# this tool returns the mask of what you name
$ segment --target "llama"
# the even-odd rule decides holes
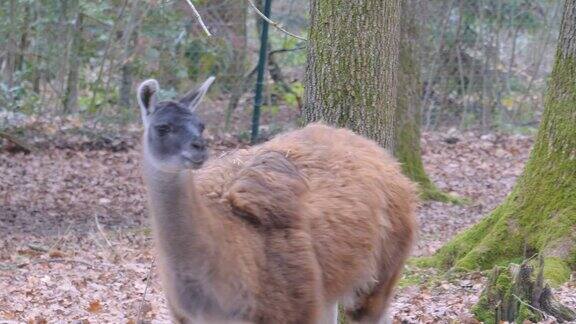
[[[385,321],[387,308],[414,239],[416,226],[413,214],[416,201],[415,186],[401,173],[398,163],[374,142],[346,130],[315,124],[279,136],[263,144],[234,152],[220,158],[208,160],[207,145],[202,135],[204,126],[194,111],[215,78],[211,77],[198,88],[177,101],[157,102],[158,82],[149,79],[140,85],[137,96],[145,128],[143,136],[143,174],[147,188],[160,275],[170,309],[177,323],[337,323],[337,305],[342,304],[350,321],[358,323],[380,323]]]

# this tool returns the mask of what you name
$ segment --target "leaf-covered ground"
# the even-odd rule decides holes
[[[155,269],[150,272],[153,262],[153,252],[139,167],[139,148],[107,141],[108,145],[78,145],[44,148],[27,155],[0,152],[0,323],[7,321],[21,322],[88,321],[92,323],[134,323],[139,319],[160,323],[170,321]],[[423,203],[418,212],[422,232],[413,255],[429,255],[458,232],[476,222],[500,202],[511,189],[527,158],[532,141],[529,137],[520,136],[430,133],[423,137],[424,159],[428,172],[441,189],[468,198],[471,204],[457,206],[432,202]],[[468,310],[476,302],[484,280],[482,273],[462,275],[438,274],[433,271],[408,267],[392,306],[392,313],[397,321],[430,323],[458,321],[474,323]],[[576,282],[572,281],[556,289],[559,299],[576,308]],[[213,146],[218,151],[226,150],[229,144],[217,142]]]

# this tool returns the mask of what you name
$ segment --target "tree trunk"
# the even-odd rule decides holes
[[[30,62],[31,71],[30,76],[30,80],[32,84],[32,89],[35,94],[40,95],[41,69],[40,70],[41,62],[41,56],[36,54],[40,48],[39,43],[40,41],[39,36],[39,32],[40,28],[33,24],[30,27],[31,31],[30,32],[30,44],[31,52],[35,54],[30,56]],[[32,15],[31,21],[36,22],[39,16],[38,11],[36,6],[31,7]]]
[[[24,4],[24,16],[20,34],[20,38],[18,48],[18,52],[16,56],[15,63],[15,70],[22,71],[24,67],[25,58],[26,50],[29,44],[29,31],[31,20],[31,4]]]
[[[504,203],[478,224],[464,232],[448,243],[430,261],[439,266],[469,269],[488,269],[495,265],[541,252],[546,258],[544,276],[556,283],[568,280],[571,270],[576,269],[576,95],[575,83],[576,77],[576,0],[566,0],[556,57],[555,65],[550,80],[543,117],[535,144],[524,171],[513,190]]]
[[[79,77],[81,61],[80,58],[82,49],[83,17],[78,6],[75,7],[78,11],[74,27],[74,31],[71,48],[70,59],[70,64],[68,72],[65,96],[64,101],[64,113],[74,113],[78,112],[78,97]]]
[[[119,102],[122,107],[126,108],[130,108],[131,102],[131,97],[130,95],[132,91],[133,78],[132,71],[132,66],[131,62],[127,62],[122,65],[121,70],[120,93],[120,100]]]
[[[16,63],[17,45],[16,37],[17,33],[16,22],[17,18],[17,8],[15,0],[10,0],[9,6],[10,18],[10,24],[11,28],[10,30],[14,34],[9,36],[6,58],[6,66],[4,70],[4,78],[6,82],[8,89],[12,88],[14,80],[14,75]]]
[[[305,102],[302,112],[305,123],[322,121],[328,124],[345,127],[374,140],[391,152],[394,152],[395,132],[397,75],[400,33],[400,1],[362,0],[355,1],[337,0],[313,0],[311,4],[311,21],[306,78]]]
[[[133,1],[130,10],[130,15],[126,26],[123,31],[122,38],[122,56],[120,64],[121,66],[121,74],[119,92],[119,102],[122,107],[127,108],[131,108],[131,99],[133,95],[133,81],[135,53],[138,42],[140,28],[147,11],[149,10],[149,5],[140,1]]]
[[[401,31],[398,81],[397,116],[397,127],[395,155],[402,164],[403,171],[406,175],[419,184],[422,198],[440,201],[455,201],[455,199],[439,191],[426,175],[423,165],[421,154],[420,140],[422,92],[422,86],[420,76],[420,66],[417,59],[418,47],[417,43],[418,37],[418,30],[415,15],[417,3],[413,0],[402,1]]]
[[[131,35],[127,35],[128,38],[125,44],[124,53],[124,59],[122,63],[121,72],[120,88],[119,92],[120,96],[120,105],[125,108],[131,108],[131,104],[133,80],[133,69],[134,71],[133,62],[133,56],[136,45],[138,41],[138,32],[137,27],[133,27],[134,29],[132,30]]]
[[[70,5],[69,0],[58,0],[58,7],[59,7],[57,28],[58,32],[55,40],[59,44],[67,44],[61,49],[60,56],[61,59],[57,61],[57,68],[55,74],[55,79],[58,80],[57,89],[63,107],[65,103],[65,96],[61,95],[66,91],[67,81],[66,83],[69,67],[70,69],[69,54],[70,56],[69,47],[69,37],[74,35],[70,32],[69,19],[73,16],[74,12],[70,13],[69,10]]]

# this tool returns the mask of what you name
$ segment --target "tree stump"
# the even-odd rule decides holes
[[[538,273],[534,274],[534,267],[528,260],[520,264],[510,264],[507,268],[498,266],[494,267],[483,292],[478,302],[472,310],[476,318],[486,323],[492,323],[509,322],[522,323],[526,321],[536,322],[548,319],[554,319],[560,323],[576,320],[576,312],[556,300],[548,283],[545,283],[543,274],[544,264],[544,259],[541,255],[536,265]]]

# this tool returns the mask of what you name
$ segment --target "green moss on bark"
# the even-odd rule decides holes
[[[503,300],[505,304],[509,300],[511,287],[512,287],[512,279],[509,273],[505,268],[498,267],[493,270],[492,275],[489,279],[490,282],[487,288],[482,294],[477,304],[472,307],[472,312],[477,319],[487,324],[496,323],[497,320],[501,320],[501,316],[499,313],[499,307],[506,306],[501,304]]]
[[[530,321],[531,323],[535,321],[536,321],[537,315],[535,315],[533,310],[528,306],[524,304],[521,304],[518,311],[518,316],[515,322],[515,323],[519,324],[523,324],[526,320]]]

